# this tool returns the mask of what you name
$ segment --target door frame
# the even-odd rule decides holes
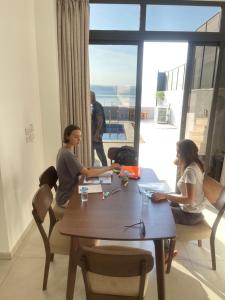
[[[206,42],[189,42],[188,45],[187,66],[186,69],[183,100],[182,114],[181,118],[180,137],[181,140],[185,138],[187,115],[189,107],[189,96],[192,89],[192,81],[194,69],[194,64],[195,48],[198,46],[215,46],[219,48],[219,53],[216,71],[215,75],[215,79],[213,89],[213,94],[210,113],[208,124],[208,131],[206,145],[206,151],[204,160],[205,170],[207,172],[210,166],[212,157],[211,152],[211,147],[213,135],[214,123],[215,116],[216,112],[216,108],[218,96],[219,86],[220,77],[222,69],[222,65],[224,49],[224,43],[216,42]]]
[[[90,44],[121,45],[138,45],[137,56],[136,90],[135,124],[134,139],[134,147],[139,155],[140,125],[140,121],[142,86],[143,54],[144,46],[144,42],[186,42],[192,45],[196,44],[201,45],[208,45],[213,43],[219,45],[225,44],[225,2],[215,1],[200,1],[186,0],[182,1],[178,0],[89,0],[89,4],[136,4],[140,5],[140,27],[138,31],[114,30],[90,30],[89,42]],[[145,30],[146,18],[146,9],[148,4],[167,5],[178,5],[185,6],[183,5],[198,6],[221,6],[221,13],[220,32],[195,32],[149,31]],[[186,124],[182,121],[186,121],[187,105],[188,93],[187,91],[190,85],[187,78],[187,82],[185,81],[181,126]],[[219,72],[217,67],[217,74],[214,90],[212,110],[215,110],[216,105],[214,102],[216,101],[216,86],[218,94],[218,84]],[[186,73],[192,69],[190,64],[193,53],[189,49],[188,53]],[[208,135],[211,143],[212,137],[213,128],[210,128]],[[180,136],[183,137],[185,132],[183,127],[181,127]],[[220,67],[219,62],[222,62],[221,50],[218,63],[218,67]],[[209,146],[207,148],[207,157],[211,156]],[[209,126],[213,126],[213,121],[210,115]],[[211,114],[215,116],[215,111]]]

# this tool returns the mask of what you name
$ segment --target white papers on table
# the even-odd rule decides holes
[[[101,193],[102,191],[102,186],[99,184],[96,184],[92,185],[79,185],[78,187],[78,191],[79,195],[81,192],[81,188],[84,186],[88,188],[88,193]]]
[[[105,173],[101,174],[100,178],[101,177],[109,177],[113,175],[113,171],[111,170],[107,171]]]
[[[86,178],[85,176],[84,181],[83,183],[88,185],[91,184],[111,184],[112,182],[111,176],[99,176],[101,177],[96,177]]]
[[[111,184],[112,183],[112,179],[111,176],[100,176],[99,179],[100,183],[103,184]]]
[[[82,183],[87,184],[111,184],[112,182],[112,176],[113,172],[111,170],[109,171],[108,171],[102,174],[98,177],[97,176],[93,177],[86,177],[84,178],[84,182]]]
[[[82,183],[87,184],[100,184],[100,180],[99,177],[87,177],[89,178],[85,177],[84,180],[84,182]]]
[[[158,192],[163,192],[168,193],[172,191],[167,183],[168,182],[161,180],[163,181],[155,182],[139,183],[138,185],[140,193],[141,192],[151,192],[149,193]]]

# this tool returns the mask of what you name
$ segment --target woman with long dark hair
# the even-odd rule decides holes
[[[192,140],[186,139],[177,143],[177,158],[175,162],[179,169],[181,176],[177,184],[180,194],[154,193],[152,197],[154,201],[168,200],[171,201],[171,207],[175,222],[175,223],[180,224],[189,225],[193,225],[201,222],[204,217],[201,211],[204,209],[205,203],[203,189],[204,169],[203,164],[199,158],[198,153],[198,149],[195,143]]]

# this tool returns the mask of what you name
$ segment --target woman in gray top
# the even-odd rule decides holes
[[[56,167],[59,180],[59,185],[56,194],[56,200],[58,205],[62,207],[66,207],[73,192],[74,188],[78,181],[78,176],[83,175],[88,177],[91,176],[98,176],[109,170],[117,168],[121,168],[119,164],[112,164],[111,166],[99,168],[98,169],[94,168],[87,168],[83,166],[80,162],[75,156],[73,152],[74,147],[78,146],[80,142],[81,138],[81,131],[79,127],[75,125],[70,125],[65,128],[64,133],[64,145],[59,151],[57,156]]]

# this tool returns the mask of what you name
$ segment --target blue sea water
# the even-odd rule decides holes
[[[91,85],[91,90],[95,92],[97,102],[98,101],[99,102],[104,106],[120,106],[133,107],[135,106],[136,92],[136,88],[132,86],[121,87],[115,86],[109,86]]]
[[[102,104],[104,106],[135,106],[135,96],[127,95],[107,95],[102,95],[96,94],[96,100]]]

